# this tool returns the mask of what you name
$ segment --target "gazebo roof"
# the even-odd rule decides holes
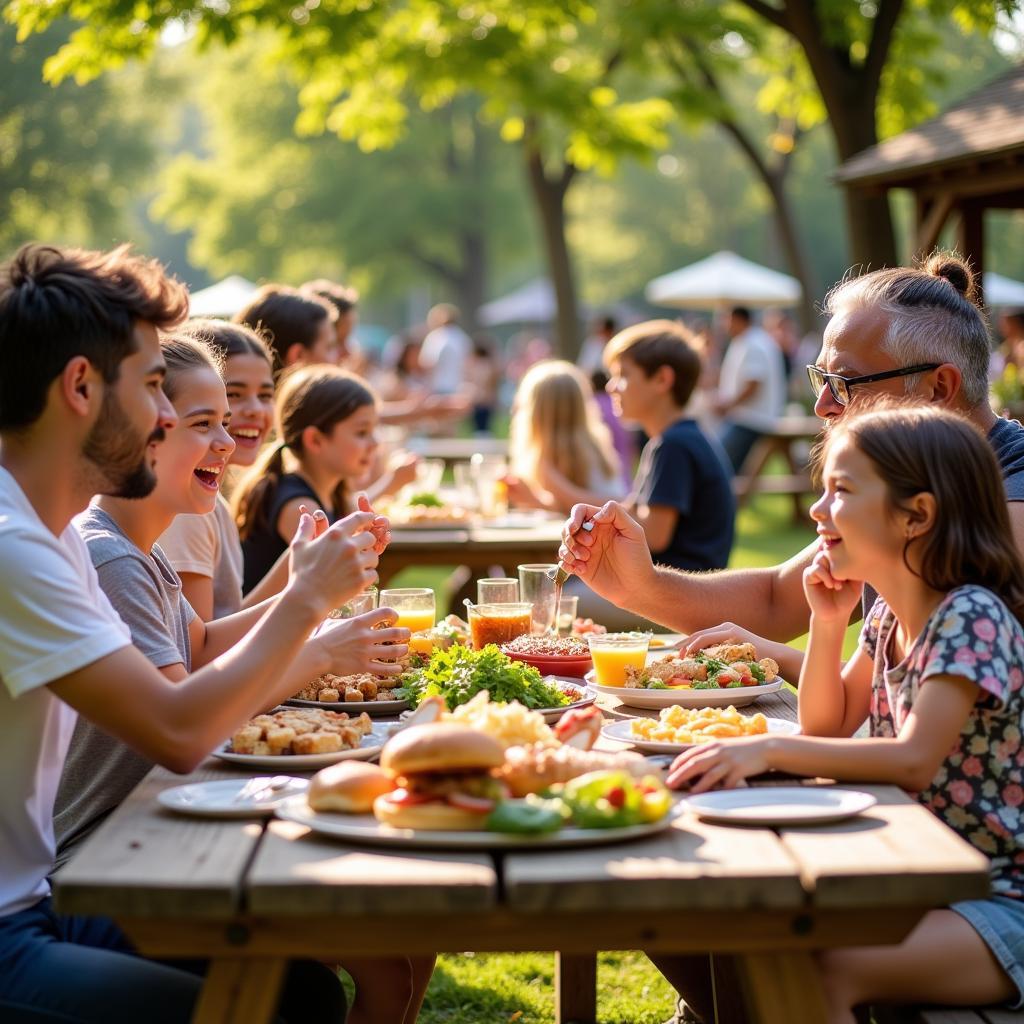
[[[835,173],[835,180],[847,186],[864,187],[879,185],[886,187],[909,186],[925,178],[956,171],[993,158],[1014,162],[1024,156],[1024,64],[1010,70],[930,120],[857,154],[841,165]]]

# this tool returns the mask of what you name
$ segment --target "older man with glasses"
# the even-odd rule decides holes
[[[973,301],[974,281],[968,265],[952,255],[935,253],[921,269],[884,269],[842,282],[832,290],[824,306],[830,317],[818,359],[806,369],[816,396],[815,413],[828,424],[863,399],[880,395],[938,404],[963,414],[987,437],[1003,471],[1011,521],[1018,546],[1024,552],[1024,426],[996,416],[988,404],[989,335],[984,316]],[[745,631],[784,643],[808,631],[809,616],[801,577],[817,551],[817,541],[778,566],[695,574],[654,566],[641,529],[616,502],[601,507],[577,505],[563,531],[562,562],[600,595],[633,612],[687,634],[721,625],[740,639]],[[681,958],[662,970],[706,1020],[713,1001],[705,959]],[[681,1008],[675,1020],[700,1020],[699,1016],[684,1016]],[[582,522],[594,520],[592,531],[580,531]],[[728,994],[718,991],[719,1008]]]

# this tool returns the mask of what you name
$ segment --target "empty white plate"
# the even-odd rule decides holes
[[[685,806],[704,820],[727,824],[762,825],[803,825],[836,822],[862,813],[877,802],[875,797],[868,793],[829,787],[775,786],[756,787],[712,792],[689,797],[685,801]]]
[[[161,791],[156,800],[164,807],[177,812],[205,817],[250,818],[256,816],[272,814],[278,805],[288,798],[305,792],[309,783],[304,778],[267,777],[227,779],[188,784]]]

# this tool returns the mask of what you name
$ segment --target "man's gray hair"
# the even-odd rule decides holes
[[[883,269],[840,282],[826,296],[824,310],[829,316],[853,308],[874,308],[888,315],[889,325],[882,346],[900,367],[928,363],[949,363],[961,370],[963,399],[973,409],[988,400],[990,343],[987,319],[973,300],[975,292],[974,277],[967,263],[954,254],[935,252],[921,268],[897,268]],[[907,390],[913,390],[918,378],[914,377],[907,380]]]

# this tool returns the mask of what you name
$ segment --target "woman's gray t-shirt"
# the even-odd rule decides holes
[[[128,538],[110,515],[92,505],[73,520],[88,549],[102,588],[131,633],[133,644],[158,668],[180,663],[191,671],[191,650],[188,627],[195,614],[181,592],[181,582],[157,544],[149,555],[142,551]],[[78,718],[55,802],[54,827],[57,840],[57,868],[69,858],[74,848],[123,801],[153,766],[152,762],[84,718]]]

